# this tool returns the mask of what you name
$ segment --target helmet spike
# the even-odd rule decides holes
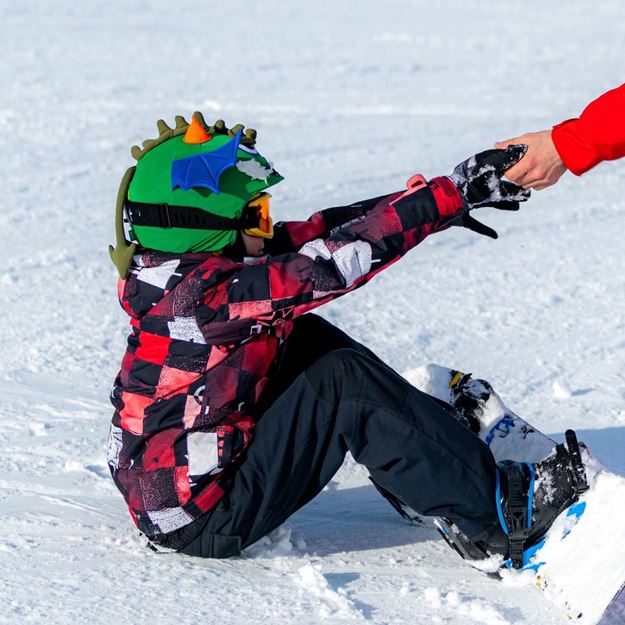
[[[253,129],[247,129],[241,139],[241,144],[250,148],[254,148],[256,141],[257,132]]]
[[[162,135],[167,132],[172,130],[168,125],[163,119],[159,119],[156,123],[159,134],[159,136]]]
[[[170,127],[163,119],[159,119],[156,123],[159,134],[158,138],[142,141],[142,147],[135,145],[130,150],[134,159],[138,160],[151,150],[173,137],[184,135],[183,142],[188,143],[202,143],[209,140],[215,135],[224,135],[233,137],[241,130],[241,144],[250,148],[254,148],[256,143],[257,131],[251,128],[245,129],[243,124],[237,124],[230,129],[223,119],[218,119],[213,126],[207,124],[203,115],[199,110],[193,113],[190,125],[182,115],[175,116],[175,128]]]
[[[203,114],[199,111],[195,111],[192,117],[195,118],[206,130],[208,127],[208,125],[205,120]]]
[[[179,115],[178,114],[175,118],[176,125],[176,129],[180,129],[188,126],[189,124],[188,123],[183,116]]]

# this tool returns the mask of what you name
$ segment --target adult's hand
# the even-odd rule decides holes
[[[528,133],[521,136],[496,143],[495,148],[504,149],[509,145],[518,144],[524,144],[528,146],[527,152],[522,159],[505,172],[505,177],[514,183],[526,189],[532,188],[539,191],[556,183],[567,169],[560,157],[554,145],[551,135],[551,129],[538,132]]]

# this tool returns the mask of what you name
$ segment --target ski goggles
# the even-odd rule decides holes
[[[249,201],[244,209],[245,222],[251,226],[243,228],[243,233],[253,236],[269,239],[273,237],[273,222],[270,216],[270,201],[271,195],[268,193],[260,193]]]

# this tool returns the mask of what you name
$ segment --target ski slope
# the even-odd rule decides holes
[[[258,128],[259,146],[287,179],[272,191],[276,218],[302,218],[317,209],[397,190],[415,171],[431,176],[449,173],[457,162],[497,141],[574,116],[594,97],[625,80],[625,9],[621,0],[587,1],[399,0],[382,4],[372,1],[218,3],[31,0],[0,0],[0,160],[4,183],[0,211],[0,624],[103,625],[266,624],[466,625],[560,625],[566,620],[537,590],[491,579],[460,562],[430,528],[407,526],[369,484],[366,470],[349,459],[329,487],[277,532],[232,561],[201,561],[175,555],[155,555],[145,549],[108,474],[104,453],[111,411],[107,395],[124,351],[128,321],[116,301],[116,274],[106,248],[113,239],[114,202],[120,177],[132,161],[128,148],[156,135],[155,119],[202,110],[207,117]],[[572,426],[607,468],[625,476],[625,258],[625,162],[604,164],[579,179],[567,173],[557,186],[539,193],[515,215],[484,209],[477,216],[500,231],[496,242],[456,229],[432,237],[361,290],[320,309],[323,315],[366,343],[401,372],[432,361],[486,377],[514,411],[556,437]]]

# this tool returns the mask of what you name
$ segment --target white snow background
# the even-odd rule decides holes
[[[206,561],[148,552],[140,541],[105,465],[105,444],[111,413],[107,395],[124,351],[128,321],[116,301],[116,273],[108,257],[116,192],[122,172],[132,163],[129,146],[156,135],[155,120],[202,110],[207,117],[258,128],[260,149],[287,179],[273,191],[276,218],[303,218],[315,210],[397,190],[416,171],[430,177],[451,172],[454,164],[500,140],[577,115],[588,101],[625,80],[625,6],[622,1],[437,0],[277,2],[219,2],[0,0],[0,162],[3,184],[0,209],[0,623],[66,625],[308,623],[546,625],[566,622],[561,613],[535,589],[501,584],[464,565],[431,529],[407,526],[368,483],[366,470],[350,460],[324,492],[277,533],[231,561]],[[517,215],[484,209],[477,215],[501,233],[495,242],[458,229],[435,235],[363,289],[323,308],[322,314],[365,342],[401,372],[431,360],[488,378],[513,411],[558,437],[566,427],[575,427],[597,457],[612,470],[625,475],[625,258],[625,162],[603,164],[579,180],[568,173],[557,186],[536,194]]]

